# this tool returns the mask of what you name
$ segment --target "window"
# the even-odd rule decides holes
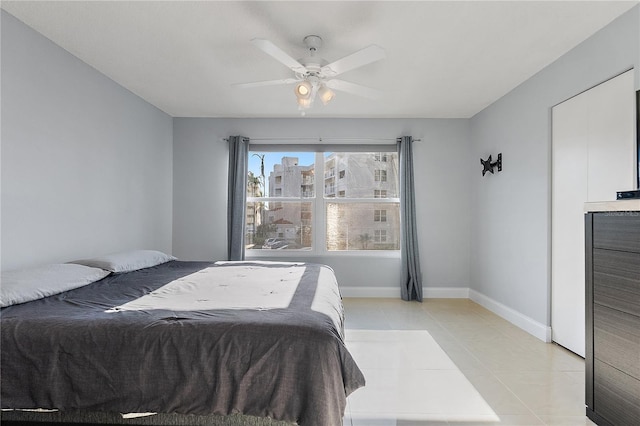
[[[393,146],[388,153],[354,152],[279,152],[250,150],[249,172],[258,187],[247,191],[247,218],[246,249],[249,256],[267,252],[271,256],[282,253],[292,254],[292,250],[320,253],[347,251],[399,250],[400,224],[398,184],[398,159]],[[386,163],[384,169],[379,166],[383,158]],[[376,189],[383,181],[385,189]]]
[[[374,222],[386,222],[387,220],[387,210],[377,209],[375,210],[374,211]]]

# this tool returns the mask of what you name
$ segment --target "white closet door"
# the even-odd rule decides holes
[[[585,353],[585,286],[584,203],[590,201],[604,201],[615,200],[616,191],[635,189],[635,96],[633,71],[629,71],[595,87],[554,107],[552,111],[552,263],[551,285],[552,301],[552,340],[583,357]]]
[[[588,153],[585,142],[588,138],[587,120],[588,98],[578,97],[554,107],[552,117],[553,128],[552,175],[552,340],[583,356],[585,351],[584,347],[585,309],[584,284],[585,273],[584,258],[584,249],[580,252],[579,247],[584,248],[583,204],[588,198],[587,176],[588,172]]]

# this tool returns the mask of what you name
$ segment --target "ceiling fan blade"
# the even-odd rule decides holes
[[[372,45],[327,65],[321,68],[321,73],[327,77],[332,77],[367,64],[386,58],[385,50],[376,45]]]
[[[250,41],[257,47],[283,64],[297,73],[306,73],[306,68],[299,62],[270,41],[265,39],[254,38]]]
[[[378,99],[382,96],[382,92],[376,89],[364,86],[346,81],[337,79],[327,80],[326,84],[329,88],[353,94],[375,100]]]
[[[300,79],[291,78],[287,79],[283,79],[275,80],[263,81],[244,83],[240,83],[232,84],[232,86],[240,88],[250,88],[267,86],[292,84],[301,81]]]

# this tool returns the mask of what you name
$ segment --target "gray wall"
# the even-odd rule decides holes
[[[227,145],[221,139],[238,133],[251,137],[356,137],[393,138],[407,133],[423,140],[415,145],[419,231],[425,287],[469,287],[543,324],[549,324],[550,264],[550,109],[554,105],[635,65],[637,85],[640,89],[640,8],[638,6],[470,120],[400,119],[214,119],[170,118],[2,11],[2,187],[1,250],[3,270],[139,247],[170,251],[184,259],[223,259],[226,255],[226,209]],[[340,256],[316,260],[334,265],[343,286],[396,287],[399,259]],[[504,154],[504,172],[482,178],[478,159],[500,152]]]
[[[469,169],[469,120],[409,119],[242,119],[175,118],[174,123],[174,201],[173,244],[174,254],[180,258],[208,260],[226,258],[226,216],[228,157],[228,145],[222,139],[237,134],[257,138],[295,137],[393,138],[407,134],[423,140],[414,144],[416,171],[418,228],[425,287],[469,287],[469,261],[470,203],[468,195]],[[379,258],[337,255],[328,257],[306,259],[329,264],[334,267],[341,285],[352,287],[398,287],[399,258]]]
[[[470,193],[472,197],[471,248],[471,273],[473,289],[543,324],[550,325],[550,160],[551,110],[552,106],[626,70],[636,66],[636,86],[640,87],[640,7],[639,5],[471,119],[471,164],[478,169],[479,159],[502,152],[504,165],[503,172],[481,178],[479,169],[475,170],[471,180]]]
[[[151,248],[171,252],[172,198],[172,118],[126,90],[2,10],[1,19],[1,88],[2,92],[1,201],[2,205],[1,234],[2,269],[12,269],[50,262],[64,262],[76,258],[135,248]]]

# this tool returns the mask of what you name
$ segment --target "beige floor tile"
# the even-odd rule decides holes
[[[584,414],[584,359],[556,345],[544,343],[468,299],[425,299],[425,303],[406,302],[396,299],[345,299],[347,345],[366,377],[368,385],[349,396],[344,424],[349,426],[474,425],[593,425]]]
[[[394,369],[456,369],[457,367],[433,338],[427,330],[381,330],[376,332],[377,336],[367,333],[366,340],[358,340],[357,333],[351,333],[347,342],[347,346],[356,361],[361,368]]]
[[[501,417],[510,415],[529,416],[533,416],[534,413],[509,389],[492,374],[478,371],[465,371],[465,376],[481,395],[493,410],[497,414]]]
[[[483,419],[478,417],[474,418],[468,418],[452,416],[448,419],[448,424],[455,426],[513,426],[520,425],[527,426],[542,425],[544,424],[539,418],[534,415],[501,415],[498,420],[490,418]]]
[[[580,384],[568,374],[563,372],[518,371],[514,372],[496,372],[497,377],[537,415],[560,416],[583,416],[585,411],[584,383]]]
[[[541,420],[547,425],[558,426],[594,426],[595,424],[588,417],[584,416],[540,416]]]
[[[411,370],[363,369],[368,385],[349,396],[352,418],[358,417],[359,413],[373,414],[384,416],[396,415],[400,418],[436,420],[442,420],[438,416],[460,415],[475,416],[492,416],[497,417],[493,410],[460,370]]]
[[[476,357],[473,354],[463,347],[448,344],[441,342],[439,342],[441,346],[445,351],[447,355],[456,366],[460,370],[464,372],[471,371],[489,372],[489,369]]]
[[[378,330],[389,329],[391,328],[387,320],[378,313],[372,312],[358,312],[354,308],[355,314],[351,314],[345,318],[345,328],[350,329],[374,329]]]
[[[393,416],[389,417],[373,417],[364,415],[366,416],[353,418],[353,426],[445,426],[449,424],[446,420],[428,419],[413,419],[409,418],[405,419],[398,419]]]

